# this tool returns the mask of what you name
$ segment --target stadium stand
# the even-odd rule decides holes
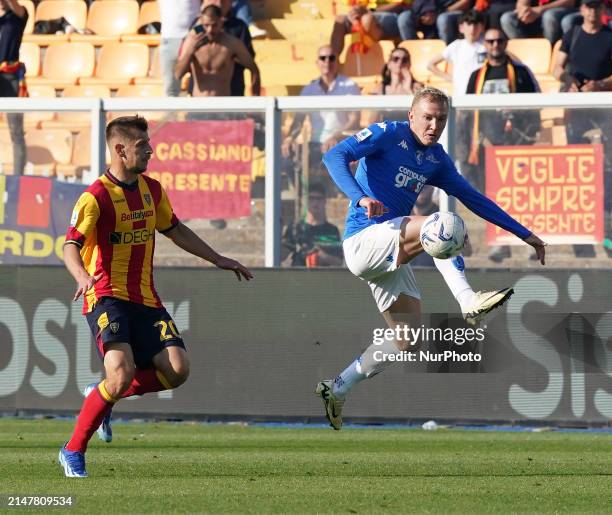
[[[25,173],[35,175],[53,177],[56,173],[56,163],[65,164],[70,163],[72,152],[72,136],[69,131],[60,129],[35,129],[26,131],[25,137],[27,148],[27,160]]]
[[[87,13],[87,3],[83,0],[44,0],[36,6],[35,22],[46,20],[53,20],[63,17],[75,28],[81,30],[85,28]],[[31,34],[24,37],[24,41],[28,41],[36,43],[40,46],[45,46],[64,41],[68,41],[70,35],[66,34]]]
[[[149,69],[145,77],[138,77],[134,79],[134,84],[149,84],[162,85],[163,83],[161,76],[161,70],[159,54],[159,47],[154,47],[152,54],[150,58],[150,64]]]
[[[24,32],[24,36],[27,35],[32,34],[34,26],[35,20],[35,8],[34,4],[32,0],[19,0],[19,4],[25,7],[28,13],[28,20],[25,27]]]
[[[140,8],[137,24],[137,30],[149,24],[156,22],[161,23],[161,19],[159,9],[158,2],[154,0],[150,0],[143,2]],[[151,46],[157,46],[160,42],[160,34],[124,34],[120,36],[122,42],[135,42],[144,43]]]
[[[347,10],[342,1],[318,0],[302,0],[298,1],[292,0],[275,0],[262,2],[263,12],[263,18],[312,19],[333,19],[334,15],[338,13],[338,9]],[[257,14],[258,9],[256,5],[253,5],[254,10]]]
[[[26,65],[26,79],[28,80],[39,75],[41,63],[39,46],[35,43],[29,42],[22,42],[19,52],[20,60]]]
[[[435,56],[441,54],[446,46],[442,40],[430,39],[428,40],[410,40],[402,41],[399,46],[407,49],[411,56],[411,69],[415,77],[419,80],[425,82],[430,82],[430,78],[431,74],[427,68],[427,63]]]
[[[69,42],[50,45],[46,50],[42,67],[42,75],[29,83],[41,85],[51,85],[57,89],[61,89],[68,86],[77,84],[79,79],[93,76],[95,64],[95,55],[94,46],[89,43],[79,42],[77,43]]]
[[[69,41],[80,42],[88,42],[98,46],[102,45],[109,42],[119,41],[120,36],[130,34],[136,34],[138,27],[139,8],[138,3],[134,0],[96,0],[90,5],[88,13],[86,27],[95,34],[72,34]]]
[[[149,60],[149,51],[147,45],[140,43],[130,43],[112,42],[104,45],[100,50],[96,66],[95,72],[93,77],[85,77],[79,79],[79,83],[84,85],[97,84],[105,85],[112,89],[116,89],[123,85],[132,84],[136,77],[146,77],[148,72]],[[116,0],[108,0],[108,3],[114,2]]]
[[[333,19],[282,19],[274,18],[261,21],[257,23],[259,27],[266,30],[268,39],[283,39],[298,42],[311,42],[315,44],[319,44],[328,43],[333,25]]]

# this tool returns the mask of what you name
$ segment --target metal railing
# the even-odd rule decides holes
[[[308,112],[324,110],[348,111],[386,109],[407,111],[411,103],[411,96],[326,96],[278,97],[136,98],[4,98],[0,99],[0,112],[89,111],[91,115],[91,158],[92,172],[99,176],[105,169],[104,131],[107,112],[117,113],[122,112],[149,111],[170,112],[174,111],[224,113],[265,113],[265,267],[280,266],[281,217],[280,172],[281,119],[282,112]],[[452,98],[449,121],[440,141],[447,151],[453,148],[455,114],[458,109],[541,108],[612,108],[612,93],[565,93],[494,95],[460,95]],[[443,196],[441,203],[441,209],[449,208],[449,200]]]

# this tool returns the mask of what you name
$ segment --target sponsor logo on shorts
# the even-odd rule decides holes
[[[142,229],[140,230],[129,231],[123,232],[113,232],[109,233],[109,244],[142,244],[154,239],[155,230]]]

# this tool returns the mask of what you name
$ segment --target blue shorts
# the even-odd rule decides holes
[[[136,367],[140,369],[153,368],[153,357],[167,347],[174,346],[185,348],[183,340],[168,312],[163,307],[157,308],[110,297],[102,297],[91,312],[86,314],[87,321],[94,336],[97,349],[101,359],[105,356],[105,344],[116,343],[128,343],[131,347]]]

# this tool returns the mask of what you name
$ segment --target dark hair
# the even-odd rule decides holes
[[[314,193],[318,193],[325,197],[327,196],[326,190],[324,185],[322,183],[318,182],[313,182],[309,184],[308,191],[309,195],[313,194]]]
[[[201,15],[203,16],[207,16],[209,17],[218,19],[223,17],[222,11],[221,11],[220,7],[219,7],[215,5],[208,5],[201,11]]]
[[[459,21],[459,25],[463,23],[472,24],[484,24],[484,18],[480,12],[470,10],[465,12],[460,16]]]
[[[109,123],[106,128],[105,135],[107,141],[115,137],[126,139],[135,139],[135,131],[148,132],[148,124],[145,118],[136,115],[134,116],[125,116],[116,118]]]
[[[391,83],[391,76],[388,67],[387,63],[385,63],[381,72],[383,93],[385,87]],[[394,48],[389,56],[389,60],[395,51],[399,51],[403,52],[408,58],[410,65],[411,61],[411,57],[409,51],[405,48],[399,47]]]

